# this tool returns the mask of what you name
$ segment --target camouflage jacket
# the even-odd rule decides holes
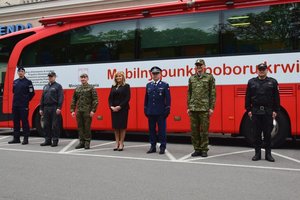
[[[97,93],[95,89],[92,85],[86,84],[88,85],[81,85],[76,88],[73,95],[71,106],[71,112],[74,112],[77,106],[77,111],[83,111],[92,112],[90,111],[96,112],[97,107],[98,103],[98,98]]]
[[[200,78],[197,74],[192,76],[189,78],[188,91],[187,106],[190,111],[207,111],[210,109],[214,110],[216,98],[215,80],[212,74],[207,73],[203,73],[201,77]]]

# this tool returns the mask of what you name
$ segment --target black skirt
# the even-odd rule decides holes
[[[116,112],[111,112],[112,120],[112,128],[115,129],[125,129],[127,128],[128,116],[128,109],[121,109],[120,111]]]

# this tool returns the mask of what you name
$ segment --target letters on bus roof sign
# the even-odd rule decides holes
[[[11,33],[22,30],[31,28],[34,26],[30,23],[25,24],[27,25],[19,24],[17,24],[5,26],[0,25],[0,36],[3,35]]]

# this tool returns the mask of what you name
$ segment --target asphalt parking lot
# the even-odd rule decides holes
[[[33,136],[29,140],[29,145],[7,144],[11,137],[10,135],[0,135],[0,153],[1,163],[0,172],[1,176],[0,191],[0,199],[112,199],[299,199],[300,195],[299,189],[300,179],[300,157],[298,144],[289,148],[276,149],[272,152],[276,162],[272,163],[263,160],[255,162],[250,160],[254,154],[254,150],[246,145],[225,145],[217,141],[211,143],[207,158],[199,157],[193,158],[189,156],[193,151],[191,144],[185,143],[168,143],[166,154],[160,156],[158,153],[146,154],[150,144],[144,141],[126,141],[123,152],[113,151],[114,145],[113,140],[92,140],[91,149],[87,150],[74,148],[77,143],[77,139],[61,139],[58,147],[42,147],[38,144],[43,143],[43,138]]]

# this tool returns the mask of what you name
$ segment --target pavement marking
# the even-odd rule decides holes
[[[166,149],[165,152],[166,156],[172,161],[178,160]]]
[[[184,161],[188,162],[192,161],[201,160],[208,159],[212,158],[225,156],[238,154],[250,152],[255,151],[252,149],[250,150],[246,150],[234,152],[221,154],[209,156],[207,157],[201,157],[193,158],[185,160]]]
[[[64,152],[67,153],[71,153],[83,151],[87,152],[90,151],[94,150],[95,149],[90,150],[86,150],[82,148],[80,149],[75,149],[70,151]],[[116,142],[106,142],[108,143],[104,143],[97,145],[96,145],[90,147],[92,148],[108,145]]]
[[[4,148],[0,148],[0,150],[7,151],[23,152],[32,153],[54,154],[58,155],[79,156],[86,156],[93,157],[108,158],[121,159],[136,160],[147,161],[168,162],[186,164],[206,165],[217,166],[235,167],[240,168],[261,169],[268,170],[291,171],[296,172],[300,172],[300,168],[288,168],[274,167],[262,166],[248,165],[228,164],[219,163],[207,162],[194,162],[192,161],[188,162],[176,160],[173,161],[165,159],[142,158],[136,157],[117,156],[105,155],[88,154],[76,153],[62,153],[46,151],[40,151],[30,150],[18,149]]]
[[[64,153],[78,140],[76,139],[72,139],[74,140],[70,140],[72,141],[68,143],[70,144],[68,144],[62,149],[57,153]]]
[[[113,148],[111,147],[107,148],[93,149],[86,150],[84,149],[79,149],[70,151],[67,153],[72,153],[76,152],[74,153],[79,152],[80,154],[80,152],[84,153],[82,152],[91,152],[102,151],[109,150],[113,150]],[[126,146],[126,149],[125,148],[124,146],[124,151],[129,148],[134,148],[139,147],[148,146],[148,144],[146,145],[138,145]],[[104,146],[104,144],[100,145],[96,145],[97,147],[100,146]],[[105,143],[105,145],[109,144],[109,143]],[[115,143],[116,142],[112,142],[110,143]],[[93,148],[95,147],[94,145]]]
[[[180,161],[182,161],[190,157],[191,157],[191,155],[193,152],[190,153],[178,159]]]
[[[3,136],[5,137],[0,137],[0,140],[5,139],[10,137],[12,136]]]
[[[278,153],[272,152],[272,154],[286,159],[299,163],[300,163],[300,160],[295,159],[284,155]]]

